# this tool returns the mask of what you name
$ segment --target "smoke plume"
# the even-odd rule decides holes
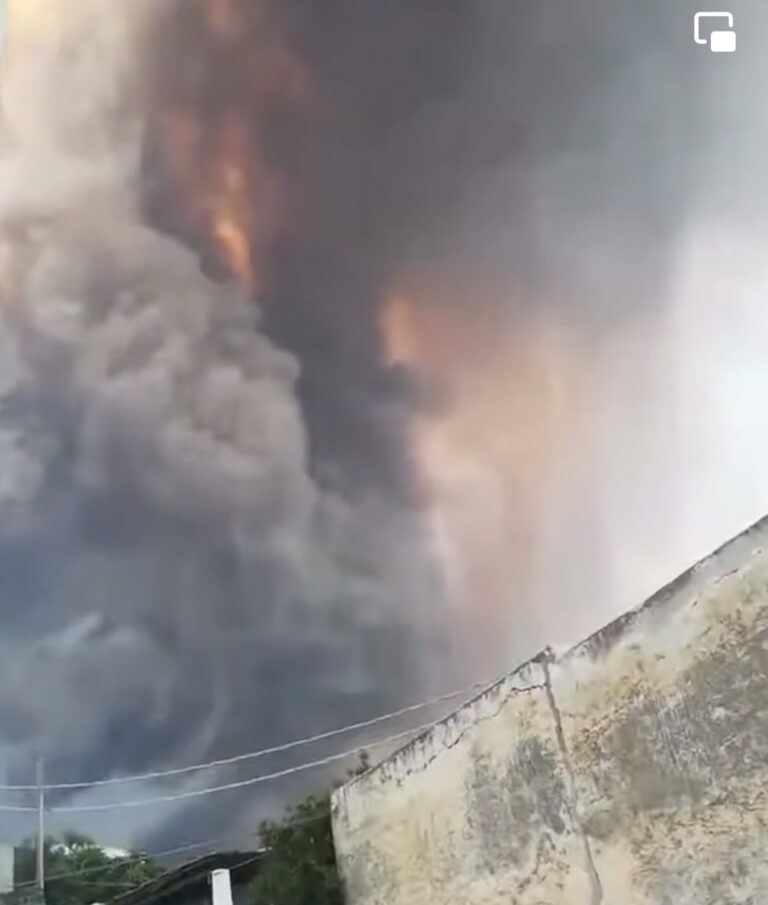
[[[4,141],[0,161],[0,720],[6,776],[28,782],[32,753],[45,752],[60,779],[82,779],[230,755],[369,715],[450,682],[498,670],[547,642],[571,641],[635,602],[762,512],[768,492],[762,466],[768,445],[754,418],[764,401],[766,333],[762,321],[766,130],[755,119],[766,66],[748,38],[768,22],[744,4],[735,10],[740,45],[734,58],[718,59],[689,40],[694,7],[662,2],[515,3],[508,0],[137,0],[133,2],[18,0],[10,6],[3,76]],[[227,829],[289,793],[271,787],[266,795],[216,798],[203,808],[141,812],[123,834],[155,827],[173,843]],[[117,832],[108,814],[98,831]]]
[[[427,687],[439,637],[428,637],[425,615],[440,594],[416,511],[369,486],[350,496],[319,484],[309,472],[304,416],[296,392],[300,363],[265,336],[248,286],[213,281],[201,271],[197,254],[144,222],[138,191],[143,142],[144,87],[136,76],[163,8],[152,2],[124,7],[80,0],[62,13],[49,4],[12,9],[4,86],[7,144],[0,162],[0,190],[5,290],[0,316],[3,481],[0,499],[0,578],[4,624],[0,713],[10,776],[25,781],[32,751],[46,752],[59,775],[74,780],[240,752],[358,717]],[[89,43],[72,54],[72,43],[87,25]]]

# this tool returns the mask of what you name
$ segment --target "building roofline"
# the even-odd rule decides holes
[[[183,889],[203,882],[209,873],[218,869],[228,869],[233,873],[233,878],[255,876],[258,872],[261,860],[266,853],[266,848],[258,851],[245,852],[237,851],[207,854],[166,872],[160,876],[144,883],[138,887],[111,899],[109,905],[138,905],[145,902],[158,902],[172,897]]]

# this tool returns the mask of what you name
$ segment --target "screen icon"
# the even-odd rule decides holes
[[[731,12],[696,12],[694,19],[694,39],[696,44],[709,45],[711,51],[715,53],[731,53],[736,51],[736,34],[734,30],[734,18]],[[716,18],[727,20],[729,30],[713,30],[708,37],[701,37],[701,19]]]

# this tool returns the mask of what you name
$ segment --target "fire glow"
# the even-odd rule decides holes
[[[475,323],[466,313],[472,306],[438,307],[412,303],[402,296],[393,298],[383,311],[381,328],[388,360],[447,386],[447,401],[435,411],[414,415],[410,439],[414,451],[435,546],[445,574],[451,602],[466,615],[478,619],[501,638],[509,628],[498,620],[520,617],[520,608],[510,595],[524,598],[537,551],[550,471],[589,415],[578,403],[578,387],[584,385],[585,365],[564,329],[553,323],[517,324],[513,333],[490,338],[482,324]]]
[[[194,55],[191,72],[162,74],[155,114],[150,124],[150,141],[159,151],[160,182],[171,198],[175,216],[180,216],[186,237],[201,251],[215,277],[235,279],[257,297],[264,282],[267,253],[271,242],[286,225],[287,193],[283,178],[264,159],[262,125],[273,105],[299,104],[308,92],[309,79],[299,60],[270,30],[268,4],[260,4],[250,11],[248,26],[240,22],[232,0],[205,0],[205,35],[197,36],[202,50]]]
[[[255,288],[256,276],[251,246],[254,225],[250,200],[254,194],[254,156],[248,146],[242,121],[232,116],[227,117],[213,138],[208,134],[204,123],[192,116],[173,111],[162,115],[159,126],[159,136],[163,159],[174,194],[183,206],[187,223],[203,244],[215,248],[217,260],[228,276],[251,288]]]

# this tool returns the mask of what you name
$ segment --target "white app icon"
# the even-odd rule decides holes
[[[717,53],[731,53],[736,51],[736,34],[734,30],[734,18],[731,12],[696,12],[694,19],[694,39],[697,44],[709,45],[711,51]],[[720,18],[728,21],[728,30],[713,30],[708,39],[701,37],[701,20],[707,18]]]

